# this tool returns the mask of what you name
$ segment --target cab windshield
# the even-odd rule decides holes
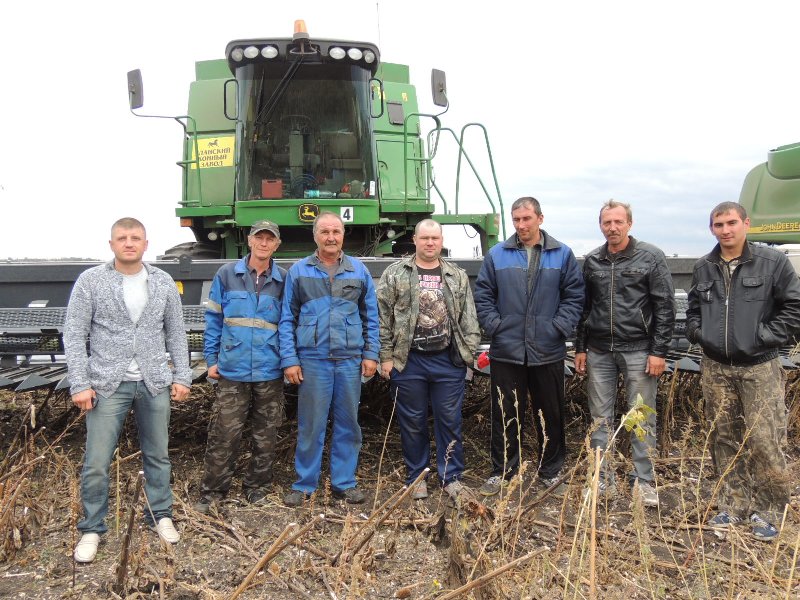
[[[237,199],[366,197],[375,178],[370,129],[369,71],[361,67],[345,64],[318,64],[297,62],[289,65],[285,63],[262,63],[243,66],[236,69],[239,91],[239,122],[237,132],[240,161],[237,177]]]

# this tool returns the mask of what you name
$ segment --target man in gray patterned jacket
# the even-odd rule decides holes
[[[480,340],[480,331],[468,277],[465,271],[441,258],[443,241],[441,224],[427,218],[416,225],[414,239],[416,254],[392,265],[382,274],[377,290],[379,323],[381,375],[390,380],[391,394],[396,400],[403,455],[407,470],[407,483],[411,484],[430,463],[430,445],[428,427],[428,409],[432,409],[439,479],[446,492],[455,500],[464,489],[460,479],[465,468],[461,429],[466,369],[473,362],[472,355]],[[423,479],[410,494],[413,499],[427,498],[427,485]]]
[[[180,403],[188,398],[191,382],[187,342],[179,293],[172,279],[163,271],[142,262],[147,243],[145,228],[137,219],[123,218],[113,224],[109,244],[114,256],[113,260],[83,272],[74,285],[67,310],[64,339],[73,404],[86,411],[87,441],[81,480],[81,494],[84,518],[77,526],[83,535],[74,552],[75,561],[85,563],[94,561],[101,535],[107,530],[104,520],[107,513],[110,463],[127,415],[132,407],[136,418],[146,481],[145,488],[148,504],[144,520],[167,542],[176,543],[180,537],[172,522],[168,433],[171,399]],[[87,340],[92,351],[87,353]]]

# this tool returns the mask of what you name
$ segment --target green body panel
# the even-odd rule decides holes
[[[373,199],[282,199],[280,200],[254,200],[237,202],[235,206],[235,218],[238,225],[248,227],[254,222],[264,218],[263,215],[268,212],[271,219],[281,226],[308,226],[310,221],[303,221],[300,217],[300,206],[313,204],[321,211],[328,211],[342,215],[347,225],[372,225],[378,222],[379,218],[378,203]]]
[[[194,217],[192,216],[207,217],[215,216],[222,217],[227,217],[233,214],[232,206],[228,205],[224,206],[199,207],[177,208],[176,211],[176,216],[181,217]]]
[[[226,162],[227,166],[197,168],[197,165],[188,164],[185,169],[185,205],[198,207],[219,206],[230,206],[233,201],[235,174],[234,156],[236,152],[234,140],[235,122],[225,117],[222,105],[225,81],[230,78],[229,70],[226,78],[204,79],[190,83],[188,114],[191,119],[189,123],[189,132],[197,131],[197,143],[215,144],[222,140],[229,140],[224,146],[230,150],[231,155]],[[220,68],[228,69],[225,61],[205,61],[203,69],[198,66],[198,72],[202,71],[204,75],[224,75]],[[194,149],[195,137],[190,135],[184,143],[184,161],[192,161],[195,156]]]
[[[231,72],[226,60],[222,59],[215,59],[211,60],[197,61],[195,65],[196,80],[211,79],[220,79],[225,80],[231,78]]]
[[[767,162],[754,167],[746,176],[738,202],[746,209],[751,222],[748,238],[752,241],[772,243],[800,243],[800,144],[792,144],[777,148],[769,152]]]

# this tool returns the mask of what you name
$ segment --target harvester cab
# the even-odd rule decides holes
[[[372,43],[310,38],[303,21],[297,21],[293,37],[234,40],[227,45],[224,59],[196,62],[196,80],[190,85],[188,115],[174,118],[184,125],[183,194],[176,212],[182,226],[191,228],[197,241],[174,248],[168,255],[188,254],[197,258],[235,258],[246,252],[246,230],[256,220],[269,219],[281,225],[281,257],[306,256],[313,245],[309,226],[321,211],[335,211],[347,225],[346,252],[362,256],[388,256],[401,254],[410,249],[414,225],[428,216],[446,224],[469,224],[479,235],[483,253],[498,239],[502,203],[486,135],[485,140],[494,191],[491,195],[463,148],[463,135],[442,127],[438,115],[420,113],[407,66],[381,62],[379,49]],[[449,132],[458,150],[458,179],[463,162],[470,165],[486,197],[486,214],[458,214],[458,182],[454,210],[449,212],[443,193],[433,180],[431,166],[443,132]],[[431,80],[434,103],[447,109],[446,80],[442,71],[434,71]],[[129,95],[132,110],[142,106],[142,83],[137,71],[129,73]],[[439,193],[445,209],[437,215],[430,191]],[[422,136],[423,120],[432,124],[427,144]]]

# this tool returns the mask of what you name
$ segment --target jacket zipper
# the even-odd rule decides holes
[[[609,323],[610,327],[610,336],[611,342],[610,351],[614,352],[614,330],[613,325],[614,301],[615,279],[615,265],[616,261],[612,261],[612,265],[610,287]]]

